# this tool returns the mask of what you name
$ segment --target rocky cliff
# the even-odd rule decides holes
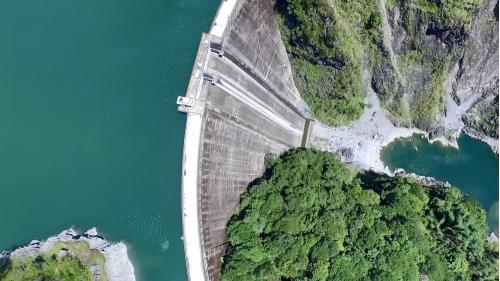
[[[388,29],[391,37],[381,48],[380,57],[373,68],[372,85],[394,123],[400,126],[415,127],[429,132],[432,137],[444,137],[453,142],[462,130],[489,143],[497,151],[498,127],[498,0],[477,0],[464,2],[456,1],[419,1],[392,1],[392,3],[381,1],[381,8],[387,12]]]
[[[283,40],[291,61],[296,85],[307,104],[311,115],[317,119],[312,146],[336,153],[344,160],[361,168],[388,172],[379,158],[381,149],[398,137],[407,137],[415,133],[424,134],[430,139],[457,146],[457,138],[462,131],[486,142],[498,153],[498,0],[331,0],[277,0],[275,8]]]

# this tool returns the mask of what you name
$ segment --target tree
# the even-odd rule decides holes
[[[306,149],[296,149],[273,161],[264,177],[244,194],[239,207],[228,225],[228,232],[230,244],[226,253],[222,270],[222,280],[378,280],[382,281],[399,280],[420,280],[420,275],[427,275],[433,280],[490,280],[496,274],[498,249],[486,243],[486,214],[474,200],[461,194],[456,188],[428,188],[412,179],[362,174],[344,165],[329,153]]]

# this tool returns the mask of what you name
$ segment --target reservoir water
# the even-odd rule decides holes
[[[185,92],[201,33],[208,30],[219,3],[219,0],[100,0],[68,1],[0,0],[0,249],[8,249],[35,239],[44,239],[73,225],[80,232],[95,225],[106,239],[126,242],[139,281],[186,280],[182,241],[180,201],[180,175],[185,116],[176,111],[175,98]]]
[[[382,161],[392,170],[399,168],[422,175],[435,177],[437,179],[450,182],[450,184],[459,188],[465,193],[477,199],[487,211],[490,230],[498,234],[498,221],[499,211],[498,207],[499,189],[499,167],[498,156],[492,152],[488,145],[463,133],[458,140],[459,149],[445,146],[438,142],[430,143],[421,135],[414,134],[411,138],[399,138],[382,150],[381,155]]]

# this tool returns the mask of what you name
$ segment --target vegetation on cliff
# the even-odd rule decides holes
[[[487,230],[485,213],[476,201],[462,194],[455,188],[428,188],[411,179],[360,173],[343,165],[332,154],[313,150],[299,149],[290,152],[271,163],[263,178],[257,181],[243,196],[240,204],[228,227],[230,245],[226,253],[222,270],[222,280],[384,280],[419,280],[424,274],[432,280],[497,280],[498,268],[498,247],[486,242]]]
[[[364,91],[362,85],[362,66],[367,39],[372,33],[377,32],[380,25],[380,18],[375,1],[367,0],[344,1],[306,0],[279,0],[277,3],[278,21],[285,46],[290,56],[296,83],[301,93],[311,109],[312,115],[327,124],[335,126],[345,124],[359,117],[362,113],[364,105]]]
[[[468,0],[466,1],[460,0],[392,0],[387,2],[389,6],[399,5],[402,11],[403,24],[406,29],[411,31],[417,28],[416,24],[425,24],[425,27],[430,27],[432,30],[440,32],[439,36],[446,41],[447,38],[451,40],[450,43],[454,43],[458,38],[471,29],[473,14],[478,7],[482,4],[483,0]]]
[[[322,122],[332,126],[344,125],[359,117],[363,113],[365,92],[363,85],[364,71],[371,73],[371,85],[380,98],[382,106],[386,108],[392,121],[399,126],[415,127],[428,131],[439,132],[439,120],[445,114],[445,104],[447,91],[445,81],[453,68],[463,57],[464,46],[473,27],[474,16],[485,0],[384,0],[380,1],[358,0],[278,0],[276,6],[278,21],[285,46],[290,57],[296,84],[304,99],[309,106],[313,116]],[[484,116],[486,120],[479,120],[478,129],[493,129],[495,112],[487,112]]]
[[[460,60],[465,42],[472,27],[473,16],[484,0],[459,1],[455,0],[392,0],[387,2],[391,32],[395,38],[392,46],[383,46],[383,48],[394,48],[397,64],[393,65],[388,63],[387,53],[381,52],[382,56],[374,66],[372,83],[374,88],[381,98],[383,104],[392,114],[393,122],[406,126],[414,126],[429,131],[435,130],[438,125],[439,117],[444,113],[446,89],[444,83],[448,74],[456,63]]]
[[[499,99],[498,92],[491,94],[480,100],[470,109],[464,117],[464,121],[467,126],[489,137],[498,138],[499,134],[499,117],[499,109],[498,107],[499,103]]]

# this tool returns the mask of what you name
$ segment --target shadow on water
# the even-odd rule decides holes
[[[381,155],[382,161],[392,170],[399,168],[425,176],[431,176],[439,180],[446,181],[459,188],[465,193],[470,195],[477,199],[487,211],[490,230],[498,234],[498,222],[499,170],[498,156],[492,152],[489,146],[482,142],[464,134],[458,139],[459,149],[445,146],[437,142],[429,143],[426,138],[421,135],[414,134],[412,137],[399,139],[390,144],[382,150]]]

